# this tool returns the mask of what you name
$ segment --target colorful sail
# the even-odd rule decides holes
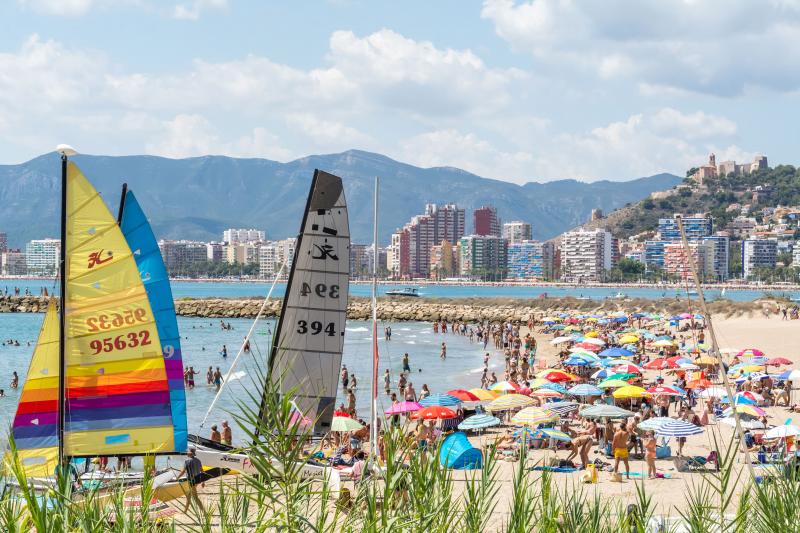
[[[132,191],[126,191],[120,226],[131,250],[147,293],[151,308],[155,318],[168,378],[172,420],[174,435],[174,446],[176,451],[186,451],[188,434],[186,412],[186,398],[183,377],[183,368],[180,337],[169,279],[155,236],[146,217]]]
[[[315,422],[314,434],[329,432],[336,400],[344,339],[349,285],[349,260],[350,238],[347,208],[341,178],[316,170],[298,240],[281,313],[268,367],[270,379],[284,392],[292,391],[295,403],[305,416]]]
[[[175,446],[169,387],[159,335],[152,309],[133,255],[122,232],[100,196],[74,163],[70,162],[67,169],[66,285],[65,408],[64,449],[67,456],[88,456],[174,452]]]
[[[12,427],[12,433],[21,463],[28,477],[45,477],[53,475],[58,459],[58,396],[59,364],[59,317],[55,299],[51,299],[48,306],[22,391]]]

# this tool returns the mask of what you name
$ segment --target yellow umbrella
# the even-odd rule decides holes
[[[640,339],[635,335],[628,334],[621,337],[618,342],[621,344],[626,344],[637,343]]]
[[[598,320],[597,318],[593,317],[589,317],[584,320],[587,322],[597,322]]]
[[[705,356],[697,357],[699,358],[695,359],[695,363],[699,365],[713,365],[718,364],[718,359],[714,357],[706,355]]]
[[[618,399],[629,398],[640,398],[648,394],[645,389],[641,387],[629,385],[627,386],[621,387],[613,392],[613,397]]]
[[[543,323],[544,322],[552,321],[553,322],[560,322],[561,320],[560,318],[556,317],[546,317],[542,318]]]
[[[530,382],[529,387],[531,389],[536,389],[545,385],[551,384],[552,382],[546,379],[540,378],[536,378]]]
[[[672,347],[676,345],[674,341],[668,340],[660,340],[653,343],[653,346],[660,347]]]
[[[535,401],[533,398],[519,394],[507,394],[494,400],[487,405],[487,410],[492,411],[499,411],[528,406],[532,405]]]
[[[468,391],[473,394],[481,401],[493,400],[497,398],[498,394],[494,392],[485,389],[477,388],[473,388]]]
[[[743,366],[738,369],[740,373],[753,372],[763,372],[764,370],[764,366],[758,365],[745,365]]]
[[[597,338],[599,335],[597,331],[590,331],[585,334],[585,337],[593,338]]]
[[[523,409],[512,417],[511,422],[516,425],[527,426],[536,426],[540,424],[555,422],[560,417],[557,413],[548,409],[534,406],[530,406]]]

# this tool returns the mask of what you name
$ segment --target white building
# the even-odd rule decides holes
[[[262,242],[266,240],[266,232],[255,229],[229,228],[223,232],[223,241],[230,244],[236,244],[258,242]]]
[[[272,241],[259,247],[259,277],[266,279],[270,279],[274,278],[285,262],[286,264],[280,278],[282,280],[288,279],[288,275],[294,260],[296,238],[291,238],[278,241]]]
[[[748,278],[755,274],[755,270],[760,267],[775,268],[777,259],[777,241],[773,239],[747,239],[742,242],[742,261],[744,278]]]
[[[562,280],[570,282],[596,282],[603,281],[606,271],[612,268],[614,258],[617,254],[614,250],[615,240],[610,232],[603,229],[597,229],[592,231],[578,230],[563,234],[561,244],[561,266]]]
[[[21,250],[5,250],[0,256],[0,273],[5,276],[23,276],[27,274],[27,269],[25,255]]]
[[[532,240],[532,229],[531,224],[520,221],[511,221],[503,224],[502,236],[507,239],[510,245],[524,241],[528,241]]]
[[[160,240],[158,244],[165,265],[170,275],[181,275],[189,266],[208,261],[208,253],[206,243],[186,240],[174,241]]]
[[[48,239],[31,240],[26,246],[25,258],[27,273],[28,275],[43,276],[50,276],[55,275],[58,269],[61,243],[59,239]]]

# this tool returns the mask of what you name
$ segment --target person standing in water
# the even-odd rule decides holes
[[[214,384],[217,392],[220,390],[223,380],[221,372],[219,367],[217,367],[214,373]]]
[[[16,371],[13,371],[12,376],[11,384],[11,388],[14,389],[18,388],[18,384],[19,380],[18,375]]]
[[[228,355],[227,349],[226,345],[223,345],[221,352],[223,359],[226,359]]]
[[[443,341],[441,345],[441,349],[440,358],[443,360],[447,359],[446,358],[446,345]]]
[[[222,443],[228,445],[232,445],[232,430],[227,420],[222,420]]]
[[[214,378],[214,374],[213,367],[209,366],[206,377],[207,379],[207,385],[213,385]]]
[[[390,372],[388,368],[385,371],[383,378],[384,382],[384,387],[386,395],[390,395],[390,389],[391,381]]]
[[[402,361],[403,368],[403,372],[407,372],[407,373],[411,371],[409,358],[409,354],[405,352]]]

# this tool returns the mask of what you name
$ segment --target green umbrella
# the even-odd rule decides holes
[[[607,379],[596,385],[600,388],[616,388],[631,385],[627,382],[619,379]]]
[[[331,425],[331,431],[339,432],[343,432],[356,431],[363,428],[363,425],[356,420],[348,417],[342,416],[337,416],[333,418]]]
[[[618,373],[620,374],[615,374],[607,377],[605,381],[612,381],[619,380],[626,381],[633,378],[640,377],[636,374],[630,373]]]

